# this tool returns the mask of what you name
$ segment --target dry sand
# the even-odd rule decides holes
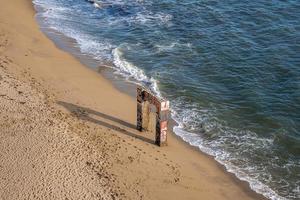
[[[169,147],[159,148],[153,144],[154,135],[149,133],[140,133],[135,130],[136,105],[133,98],[116,90],[112,85],[100,75],[82,65],[69,54],[58,49],[39,29],[34,17],[35,13],[30,0],[18,0],[8,1],[0,0],[1,4],[0,9],[0,199],[155,199],[260,199],[264,198],[251,191],[247,184],[238,180],[228,173],[211,158],[186,145],[170,132],[169,137]]]

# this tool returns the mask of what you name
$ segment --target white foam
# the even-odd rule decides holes
[[[81,52],[81,53],[85,54],[92,55],[94,59],[105,61],[111,60],[111,50],[115,47],[107,40],[98,40],[92,36],[84,33],[79,29],[76,30],[75,27],[71,27],[67,24],[61,27],[61,20],[69,18],[65,13],[71,12],[70,8],[63,7],[52,0],[48,1],[39,0],[35,0],[34,2],[43,7],[45,12],[43,13],[43,17],[45,17],[46,23],[50,28],[59,32],[66,36],[74,39]]]
[[[225,166],[228,172],[235,174],[238,179],[248,182],[252,190],[256,191],[258,193],[262,194],[266,197],[273,200],[286,200],[286,198],[279,196],[276,192],[266,185],[257,180],[250,177],[245,173],[244,174],[243,170],[236,166],[231,164],[231,163],[226,161],[231,155],[225,152],[220,152],[213,150],[209,147],[205,143],[201,138],[202,137],[198,137],[194,134],[187,132],[180,128],[180,126],[175,126],[172,130],[186,142],[193,146],[197,147],[203,152],[214,157],[216,161]],[[255,170],[257,169],[252,169]]]
[[[120,72],[121,72],[128,77],[134,78],[135,80],[140,81],[147,81],[148,79],[141,69],[137,68],[136,66],[131,63],[127,61],[123,58],[123,53],[120,49],[120,47],[116,47],[112,52],[114,60],[113,62]]]
[[[130,81],[130,77],[136,84],[141,84],[144,86],[146,86],[151,89],[152,92],[159,96],[161,96],[157,85],[157,81],[153,78],[152,77],[150,78],[145,75],[144,71],[137,67],[133,64],[128,61],[123,57],[123,53],[120,46],[112,50],[113,60],[113,62],[116,67],[116,72],[124,77],[129,81]]]
[[[101,4],[100,4],[96,2],[93,3],[93,4],[95,8],[102,8]]]
[[[139,13],[134,16],[130,17],[129,22],[132,23],[136,23],[143,24],[143,25],[151,23],[154,24],[156,23],[160,25],[168,24],[173,18],[173,16],[169,14],[161,13],[143,12],[144,13]]]
[[[175,47],[179,47],[190,48],[192,47],[192,44],[190,43],[182,43],[176,42],[172,42],[169,44],[156,44],[155,47],[156,47],[158,52],[167,51],[172,51]]]
[[[103,8],[103,3],[101,1],[93,0],[86,0],[91,3],[92,3],[94,7],[99,9]]]
[[[259,181],[257,176],[261,175],[260,173],[266,173],[260,170],[253,166],[249,166],[249,163],[243,168],[232,164],[231,160],[234,160],[234,156],[229,152],[224,151],[221,147],[225,144],[222,143],[227,140],[231,140],[231,136],[233,138],[236,136],[227,134],[226,137],[230,137],[226,139],[221,137],[217,140],[207,141],[202,138],[200,133],[198,134],[192,133],[184,130],[185,125],[184,124],[193,122],[189,121],[196,116],[198,115],[190,110],[183,114],[184,116],[179,117],[177,112],[172,112],[172,116],[174,120],[179,124],[173,128],[174,133],[182,138],[186,142],[193,146],[197,147],[203,152],[214,157],[216,161],[225,166],[228,172],[235,174],[235,176],[241,180],[248,182],[252,190],[263,195],[268,198],[274,200],[286,200],[286,198],[279,195],[273,190],[268,186]],[[273,140],[258,138],[255,133],[245,132],[244,134],[243,143],[248,140],[257,140],[261,146],[270,146],[270,142],[271,144]],[[255,178],[251,177],[248,173],[245,173],[245,171],[250,172],[256,172],[257,175]],[[199,121],[203,121],[203,119],[201,120],[201,116],[197,116]],[[216,124],[210,126],[212,127],[216,127]],[[238,139],[240,139],[240,135],[237,135]],[[187,116],[192,116],[191,118]]]

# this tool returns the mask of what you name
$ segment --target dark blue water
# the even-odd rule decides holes
[[[84,0],[34,0],[35,4],[44,10],[38,15],[48,27],[76,40],[78,47],[82,53],[94,57],[100,65],[110,66],[127,80],[142,84],[171,101],[173,118],[179,123],[173,130],[186,141],[211,155],[239,178],[248,181],[252,189],[271,199],[300,199],[300,0],[229,0],[225,1],[209,0],[184,0],[180,1],[170,0],[104,0],[94,4]]]

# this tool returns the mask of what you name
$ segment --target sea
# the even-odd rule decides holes
[[[125,83],[139,84],[147,88],[157,95],[171,101],[171,117],[177,122],[172,131],[186,142],[211,156],[239,179],[248,182],[252,190],[272,200],[287,199],[295,200],[300,198],[300,0],[131,0],[33,0],[42,29],[49,33],[57,33],[73,41],[73,47],[80,52],[81,57],[92,58],[100,71],[109,68],[114,77]]]

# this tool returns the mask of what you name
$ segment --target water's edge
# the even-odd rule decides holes
[[[84,65],[98,73],[99,73],[106,79],[111,82],[114,87],[119,91],[128,95],[135,99],[136,91],[136,83],[130,82],[121,76],[114,73],[113,67],[110,66],[110,64],[106,65],[99,65],[97,61],[90,56],[82,54],[79,49],[76,45],[76,41],[69,37],[47,27],[43,22],[43,17],[38,15],[43,10],[37,6],[33,4],[36,12],[36,19],[41,30],[57,47],[72,55],[76,59],[78,60]],[[241,175],[230,166],[218,159],[208,150],[199,146],[199,144],[194,144],[188,141],[185,136],[190,134],[183,130],[180,126],[180,122],[177,122],[173,117],[171,124],[171,131],[175,138],[179,140],[184,145],[188,148],[195,150],[199,153],[203,154],[211,159],[215,160],[217,165],[226,173],[230,175],[234,180],[243,183],[238,185],[246,191],[252,192],[254,193],[250,195],[258,199],[268,198],[271,199],[286,199],[277,195],[272,189],[265,185],[260,185],[263,184],[253,180],[249,180],[247,176]],[[263,187],[269,190],[262,191],[258,188]]]

